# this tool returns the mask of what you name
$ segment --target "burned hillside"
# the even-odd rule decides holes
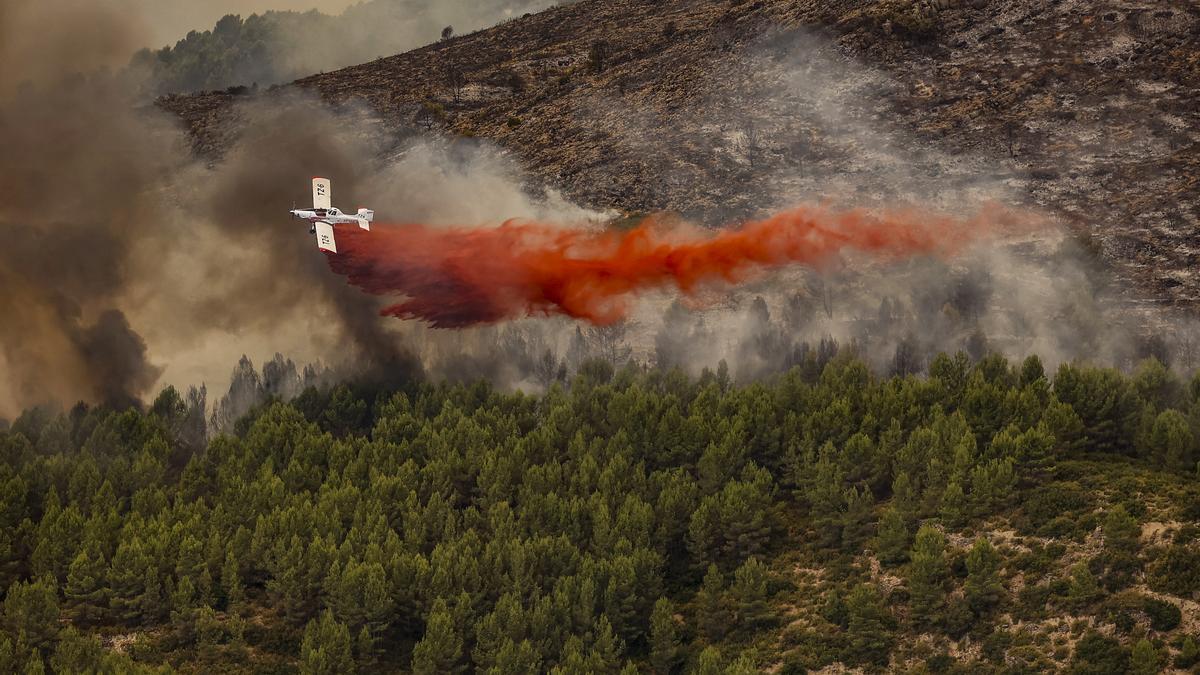
[[[518,157],[530,173],[583,205],[632,213],[671,210],[711,223],[758,214],[794,197],[847,196],[862,202],[953,194],[981,186],[1056,214],[1135,291],[1129,299],[1188,305],[1198,298],[1200,281],[1190,270],[1195,255],[1200,67],[1195,35],[1200,16],[1187,2],[1088,3],[1047,0],[830,2],[765,0],[754,2],[586,2],[526,16],[494,28],[293,83],[339,108],[363,105],[397,134],[431,131],[492,140]],[[159,104],[184,119],[201,154],[215,158],[236,138],[238,93],[222,92],[162,99]]]

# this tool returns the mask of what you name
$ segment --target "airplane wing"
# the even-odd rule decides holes
[[[313,205],[314,209],[327,209],[331,208],[331,184],[329,179],[320,177],[314,177],[312,181],[313,195]]]
[[[334,237],[334,230],[332,224],[322,221],[317,221],[314,225],[318,247],[319,249],[333,253],[337,253],[336,243]]]

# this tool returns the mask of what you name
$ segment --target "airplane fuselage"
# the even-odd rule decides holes
[[[359,224],[360,220],[358,215],[347,214],[343,213],[337,208],[331,208],[327,209],[295,209],[290,212],[294,217],[314,223],[318,221],[322,221],[332,224]]]

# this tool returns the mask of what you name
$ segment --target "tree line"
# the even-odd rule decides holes
[[[1033,620],[1057,607],[1098,612],[1133,625],[1146,616],[1155,628],[1133,641],[1087,632],[1071,657],[1080,669],[1188,659],[1175,604],[1129,591],[1143,577],[1157,593],[1185,597],[1200,586],[1200,554],[1193,532],[1151,552],[1142,549],[1135,501],[1103,505],[1069,468],[1081,461],[1131,463],[1162,475],[1184,495],[1181,519],[1200,520],[1196,481],[1200,425],[1200,378],[1186,383],[1151,359],[1131,374],[1067,363],[1049,376],[1036,356],[1014,364],[999,356],[937,355],[925,376],[877,376],[847,349],[820,367],[808,363],[761,382],[735,386],[724,367],[691,379],[681,371],[586,361],[570,381],[537,395],[499,391],[486,382],[310,387],[289,401],[266,400],[213,439],[198,433],[195,407],[169,387],[145,410],[77,406],[66,412],[28,410],[0,435],[0,588],[4,588],[0,670],[15,672],[369,672],[753,672],[772,663],[807,669],[838,662],[873,669],[887,668],[906,633],[989,636],[1002,609]],[[1055,578],[1051,548],[1018,554],[985,536],[982,524],[1002,516],[1028,535],[1069,540],[1094,525],[1103,531],[1103,551]],[[782,618],[802,593],[783,562],[797,554],[831,572],[809,599],[809,617],[790,627]],[[1044,579],[1014,594],[1005,582],[1014,570]],[[1024,645],[985,643],[1005,663]],[[903,582],[889,589],[867,559]]]

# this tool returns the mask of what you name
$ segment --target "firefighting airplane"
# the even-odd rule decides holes
[[[313,204],[312,209],[294,209],[290,211],[293,217],[311,222],[310,234],[315,234],[319,249],[333,253],[337,253],[334,231],[334,225],[343,224],[356,224],[361,228],[369,231],[375,213],[371,210],[361,207],[355,215],[346,214],[331,205],[331,184],[329,179],[315,176],[312,180]]]

